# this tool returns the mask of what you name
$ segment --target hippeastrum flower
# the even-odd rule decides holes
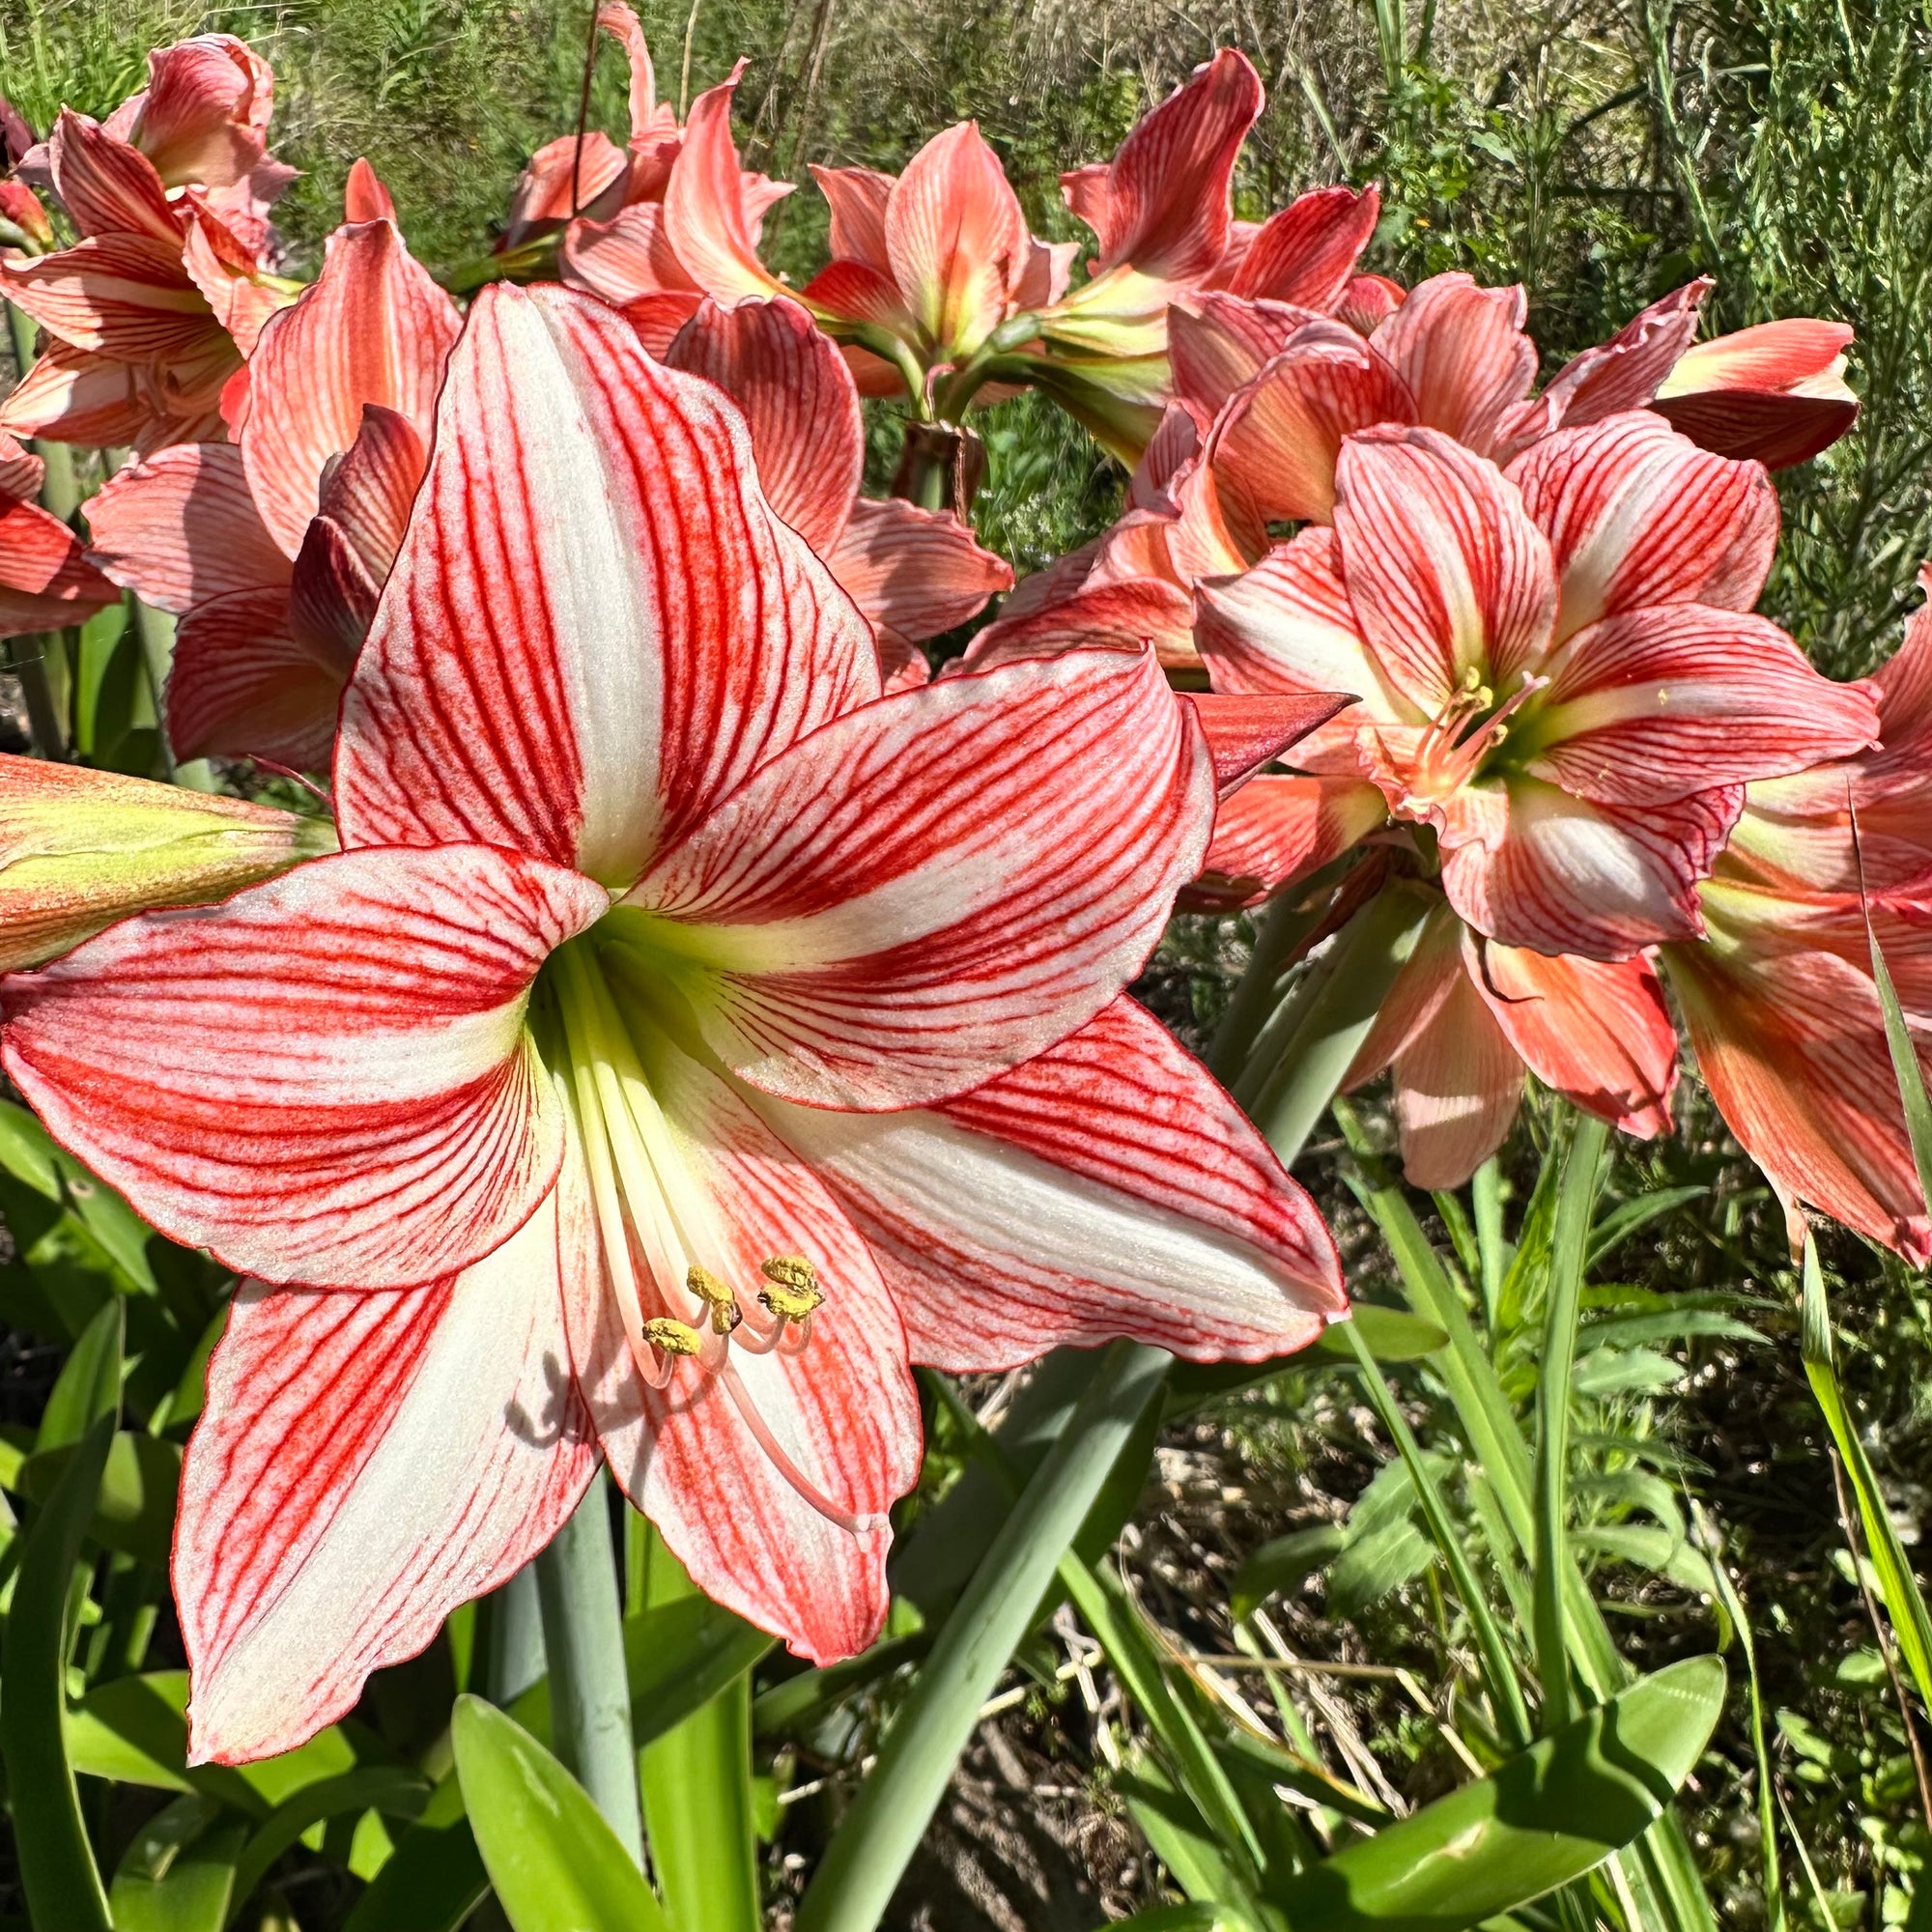
[[[1859,400],[1843,380],[1846,355],[1855,335],[1850,327],[1804,317],[1762,324],[1689,348],[1659,385],[1651,407],[1702,446],[1735,457],[1755,459],[1773,469],[1807,461],[1848,432],[1858,416]]]
[[[96,558],[111,579],[182,617],[166,696],[167,730],[178,756],[254,755],[299,770],[327,766],[340,696],[375,609],[423,471],[436,396],[461,323],[453,304],[407,251],[383,186],[359,160],[349,182],[349,221],[331,235],[320,279],[266,326],[248,366],[237,441],[178,444],[120,472],[88,505]]]
[[[1295,752],[1308,771],[1377,783],[1394,816],[1434,832],[1449,903],[1477,933],[1510,946],[1613,960],[1700,930],[1696,894],[1742,806],[1742,784],[1858,751],[1877,737],[1877,714],[1866,690],[1822,679],[1783,632],[1751,612],[1777,532],[1776,500],[1762,469],[1702,453],[1647,412],[1545,438],[1504,472],[1435,429],[1386,427],[1348,438],[1338,458],[1332,526],[1310,526],[1233,582],[1202,586],[1199,642],[1218,690],[1258,692],[1354,691],[1360,701]]]
[[[1525,1073],[1636,1138],[1651,1139],[1670,1126],[1669,1097],[1675,1085],[1677,1037],[1654,965],[1644,956],[1607,962],[1513,948],[1481,937],[1442,902],[1431,916],[1343,1083],[1351,1090],[1392,1067],[1401,1153],[1408,1183],[1428,1190],[1461,1186],[1506,1139],[1520,1104]]]
[[[1805,1202],[1922,1265],[1932,1257],[1932,1229],[1918,1185],[1870,963],[1870,938],[1877,936],[1922,1062],[1932,1065],[1932,837],[1927,755],[1932,750],[1932,616],[1923,606],[1910,618],[1900,649],[1869,681],[1878,705],[1881,747],[1789,777],[1752,784],[1729,845],[1701,890],[1705,943],[1666,947],[1662,953],[1705,1081],[1727,1122],[1793,1214]]]
[[[0,431],[0,639],[52,630],[79,623],[117,598],[117,588],[92,567],[70,527],[33,501],[44,477],[44,461],[22,447],[14,438]]]
[[[40,324],[51,341],[0,409],[0,429],[96,445],[130,443],[143,455],[174,442],[219,437],[221,393],[269,318],[294,291],[263,266],[270,232],[254,200],[265,167],[236,179],[222,163],[222,190],[171,186],[146,153],[87,117],[64,109],[45,147],[47,180],[83,238],[73,246],[39,256],[0,256],[0,291]],[[230,151],[183,138],[182,159]],[[151,89],[137,121],[165,108],[170,97]],[[165,158],[175,148],[156,141]]]
[[[209,903],[336,847],[331,824],[253,803],[46,760],[0,754],[0,969],[11,970],[50,960],[127,915],[160,906]]]
[[[246,1271],[184,1469],[173,1580],[192,1674],[192,1756],[230,1761],[286,1748],[351,1706],[367,1672],[422,1647],[450,1609],[526,1562],[576,1506],[600,1451],[703,1590],[821,1661],[863,1648],[884,1613],[885,1514],[920,1463],[912,1360],[982,1370],[1125,1333],[1196,1356],[1266,1357],[1306,1341],[1344,1307],[1333,1248],[1317,1216],[1217,1086],[1122,992],[1205,847],[1215,778],[1207,741],[1146,653],[1083,652],[882,696],[870,635],[830,575],[763,502],[742,419],[716,387],[652,362],[618,314],[563,289],[484,291],[450,361],[428,474],[344,704],[332,782],[343,849],[202,913],[148,913],[0,987],[6,1066],[52,1130],[160,1229]]]
[[[866,441],[857,386],[840,354],[796,303],[778,298],[747,301],[727,311],[707,299],[670,347],[667,361],[718,384],[743,410],[766,502],[818,555],[873,628],[887,685],[923,682],[927,667],[916,645],[964,622],[1013,582],[1009,566],[976,542],[970,528],[950,512],[928,512],[897,498],[875,501],[859,497]]]

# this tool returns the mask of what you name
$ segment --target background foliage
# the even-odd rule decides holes
[[[937,126],[977,116],[1043,234],[1072,234],[1054,186],[1059,169],[1107,154],[1134,117],[1219,43],[1243,45],[1271,89],[1236,194],[1254,214],[1321,181],[1382,182],[1385,213],[1369,263],[1407,278],[1452,267],[1528,286],[1533,328],[1553,363],[1696,272],[1716,273],[1721,326],[1810,312],[1854,323],[1862,423],[1823,460],[1781,480],[1788,534],[1765,606],[1836,675],[1858,674],[1889,647],[1932,542],[1932,14],[1904,0],[1553,0],[1503,8],[1480,0],[643,0],[663,95],[698,91],[750,55],[741,99],[751,163],[797,180],[809,159],[895,166]],[[1776,1207],[1700,1101],[1686,1094],[1671,1141],[1618,1152],[1605,1181],[1573,1408],[1580,1550],[1624,1654],[1648,1669],[1752,1632],[1791,1923],[1932,1926],[1927,1799],[1840,1516],[1826,1431],[1799,1356],[1798,1293]],[[1353,1378],[1321,1371],[1171,1417],[1124,1548],[1141,1605],[1188,1653],[1230,1651],[1229,1600],[1256,1595],[1285,1656],[1343,1669],[1266,1676],[1313,1758],[1392,1809],[1423,1803],[1469,1775],[1447,1742],[1438,1694],[1469,1654],[1384,1425]],[[574,121],[585,10],[543,0],[319,0],[204,8],[174,0],[0,0],[0,88],[42,127],[61,100],[101,114],[139,83],[148,47],[212,26],[247,36],[278,70],[277,152],[306,171],[283,207],[294,266],[312,272],[351,159],[365,153],[392,187],[413,247],[440,270],[482,253],[526,153]],[[1146,1805],[1111,1739],[1131,1733],[1106,1664],[1063,1618],[987,1720],[891,1923],[1084,1928],[1159,1898]],[[97,1306],[124,1302],[132,1358],[123,1420],[158,1441],[179,1440],[193,1404],[156,1365],[189,1365],[215,1305],[208,1279],[134,1239],[7,1116],[0,1195],[10,1247],[0,1270],[0,1477],[41,1498],[60,1472],[35,1456],[79,1440],[96,1412],[72,1372],[47,1395]],[[1824,1251],[1847,1398],[1899,1534],[1918,1567],[1932,1506],[1932,1304],[1924,1282],[1840,1236]],[[1030,395],[991,412],[980,534],[1026,569],[1086,539],[1113,516],[1121,480],[1064,418]],[[766,1884],[781,1918],[840,1788],[892,1708],[889,1679],[833,1723],[786,1718],[760,1678],[770,1810]],[[1686,1793],[1693,1851],[1726,1928],[1773,1922],[1746,1671],[1736,1667],[1726,1717]],[[1381,1123],[1370,1103],[1350,1151],[1332,1133],[1303,1163],[1342,1236],[1351,1281],[1372,1300],[1403,1298],[1376,1205]],[[1181,1032],[1200,1038],[1242,956],[1243,931],[1183,921],[1144,990]],[[1476,1508],[1465,1430],[1439,1381],[1412,1365],[1388,1370],[1457,1513]],[[1506,1398],[1525,1416],[1536,1399],[1542,1290],[1482,1312],[1484,1340]],[[299,1845],[275,1867],[284,1924],[339,1925],[356,1888],[316,1877]],[[1559,1122],[1531,1109],[1504,1162],[1509,1224],[1520,1229]],[[799,275],[823,244],[823,206],[808,189],[773,219],[771,259]],[[1468,1206],[1409,1197],[1426,1232],[1479,1281]],[[592,118],[620,130],[624,76],[612,52],[598,67]],[[935,1494],[971,1451],[941,1414],[927,1488]],[[133,1833],[88,1779],[96,1830],[119,1846]],[[166,1615],[138,1637],[151,1670],[167,1660]],[[1661,1217],[1615,1223],[1619,1203],[1665,1202]],[[137,1619],[108,1617],[103,1642],[130,1643]],[[456,1645],[430,1701],[468,1673]],[[405,1714],[419,1685],[383,1691]]]

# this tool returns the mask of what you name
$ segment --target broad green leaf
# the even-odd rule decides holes
[[[109,1301],[91,1319],[61,1370],[49,1396],[35,1436],[36,1452],[77,1443],[102,1415],[118,1415],[123,1370],[124,1312],[118,1301]],[[51,1492],[50,1481],[39,1495]]]
[[[179,1445],[140,1432],[120,1431],[114,1435],[88,1533],[96,1542],[161,1570],[169,1564],[183,1454]],[[19,1474],[22,1492],[37,1500],[50,1494],[74,1451],[71,1445],[43,1450],[27,1459]],[[119,1303],[101,1313],[119,1316]]]
[[[82,1820],[74,1778],[65,1750],[63,1720],[67,1639],[66,1621],[71,1585],[111,1438],[113,1418],[103,1414],[89,1430],[57,1489],[25,1537],[0,1663],[0,1752],[4,1752],[21,1884],[34,1920],[62,1932],[111,1932],[108,1906]]]
[[[459,1780],[453,1772],[435,1788],[420,1817],[399,1837],[395,1849],[356,1904],[344,1926],[344,1932],[457,1932],[489,1890],[489,1883],[465,1806]]]
[[[1718,1658],[1691,1658],[1637,1682],[1605,1705],[1593,1709],[1495,1771],[1295,1876],[1277,1897],[1292,1924],[1332,1932],[1464,1932],[1585,1875],[1660,1817],[1699,1758],[1721,1712],[1726,1677]]]
[[[1350,1545],[1354,1532],[1345,1523],[1325,1523],[1268,1541],[1250,1553],[1237,1570],[1231,1588],[1231,1615],[1239,1622],[1269,1598],[1293,1590],[1338,1557]]]
[[[1835,1372],[1830,1314],[1814,1239],[1807,1231],[1803,1255],[1801,1352],[1809,1382],[1851,1482],[1880,1596],[1924,1708],[1932,1714],[1932,1618],[1883,1498],[1866,1449],[1849,1412]]]
[[[0,1101],[0,1165],[50,1204],[67,1206],[94,1239],[119,1275],[117,1286],[126,1291],[153,1293],[156,1287],[146,1250],[152,1233],[124,1199],[57,1145],[33,1114],[15,1103]]]
[[[471,1694],[458,1698],[451,1732],[464,1801],[491,1884],[515,1932],[668,1932],[658,1901],[616,1835],[568,1772],[510,1718]]]
[[[217,1801],[192,1793],[169,1804],[138,1832],[114,1875],[109,1901],[116,1932],[220,1932],[244,1894],[238,1892],[236,1865],[247,1826],[225,1816]]]
[[[1694,1337],[1730,1340],[1763,1345],[1768,1338],[1749,1323],[1717,1310],[1690,1308],[1678,1313],[1656,1313],[1622,1315],[1585,1321],[1579,1329],[1578,1348],[1579,1355],[1607,1345],[1628,1345]]]

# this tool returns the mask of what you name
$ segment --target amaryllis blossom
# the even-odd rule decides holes
[[[1882,748],[1750,787],[1732,840],[1699,894],[1706,934],[1702,944],[1670,946],[1662,953],[1704,1080],[1729,1125],[1793,1214],[1805,1203],[1923,1265],[1932,1256],[1932,1229],[1918,1185],[1870,963],[1870,933],[1876,934],[1924,1065],[1932,1069],[1932,617],[1923,606],[1909,622],[1901,648],[1870,680],[1878,702]]]
[[[43,759],[0,754],[0,968],[14,969],[54,957],[128,914],[164,905],[206,904],[336,847],[331,824],[245,801]]]
[[[1486,940],[1438,900],[1344,1081],[1351,1089],[1392,1067],[1396,1117],[1406,1178],[1414,1186],[1433,1189],[1459,1187],[1503,1144],[1519,1110],[1526,1073],[1636,1138],[1651,1139],[1670,1126],[1669,1097],[1675,1085],[1677,1037],[1654,965],[1642,956],[1605,963],[1572,954],[1552,956]]]
[[[707,300],[671,345],[668,362],[717,383],[743,410],[767,504],[814,550],[873,628],[887,684],[923,681],[927,668],[916,645],[967,620],[1012,582],[1009,566],[977,543],[970,528],[949,512],[929,512],[898,499],[871,500],[858,496],[866,447],[856,384],[837,350],[794,302],[776,298],[724,310]]]
[[[1295,752],[1307,770],[1379,786],[1394,816],[1434,832],[1448,901],[1476,932],[1509,946],[1612,960],[1700,930],[1696,894],[1742,806],[1742,784],[1859,751],[1877,737],[1877,713],[1865,689],[1824,680],[1783,633],[1751,611],[1776,539],[1776,502],[1762,469],[1703,453],[1646,412],[1545,438],[1504,472],[1435,429],[1386,427],[1348,438],[1336,465],[1332,526],[1308,526],[1245,576],[1202,589],[1201,647],[1218,690],[1355,692],[1360,701]]]
[[[69,526],[34,502],[44,476],[44,461],[22,447],[14,438],[0,431],[0,638],[54,630],[78,623],[116,599],[118,590],[88,562],[79,543]]]
[[[1703,446],[1727,455],[1755,459],[1775,469],[1806,461],[1845,434],[1855,421],[1861,405],[1844,380],[1846,354],[1855,336],[1851,327],[1808,318],[1792,318],[1759,325],[1690,347],[1678,358],[1656,391],[1650,406]]]
[[[182,618],[166,697],[166,726],[178,756],[253,755],[300,770],[327,766],[339,700],[394,555],[424,467],[436,395],[461,322],[452,303],[408,252],[382,186],[361,161],[351,174],[347,223],[329,237],[323,273],[298,300],[268,322],[248,367],[235,441],[178,444],[122,471],[88,505],[96,558],[110,577]]]
[[[344,704],[332,785],[343,848],[205,911],[145,914],[3,985],[5,1065],[55,1134],[161,1229],[245,1272],[184,1468],[173,1581],[192,1674],[191,1756],[230,1761],[286,1748],[351,1706],[368,1670],[420,1649],[454,1605],[497,1583],[542,1548],[581,1497],[600,1452],[704,1591],[823,1661],[862,1648],[884,1615],[885,1514],[920,1463],[912,1360],[982,1370],[1125,1333],[1196,1356],[1264,1358],[1305,1342],[1344,1307],[1333,1247],[1311,1207],[1204,1071],[1122,994],[1206,844],[1215,778],[1207,740],[1146,653],[1083,652],[882,696],[870,634],[831,576],[762,500],[742,418],[715,386],[652,362],[617,313],[567,291],[493,286],[478,298],[450,363],[426,480]]]
[[[66,109],[35,160],[83,238],[76,245],[41,256],[0,256],[0,290],[40,324],[50,340],[0,412],[0,428],[96,445],[131,443],[143,454],[178,441],[220,436],[220,394],[268,319],[293,290],[268,270],[267,202],[293,175],[266,157],[265,133],[271,98],[269,69],[238,40],[213,35],[152,54],[150,85],[102,125]]]

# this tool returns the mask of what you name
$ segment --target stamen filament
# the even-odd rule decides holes
[[[888,1518],[879,1514],[855,1515],[842,1509],[806,1476],[771,1432],[734,1368],[727,1362],[719,1377],[747,1427],[774,1467],[808,1504],[830,1521],[855,1535],[863,1535],[887,1526]]]

